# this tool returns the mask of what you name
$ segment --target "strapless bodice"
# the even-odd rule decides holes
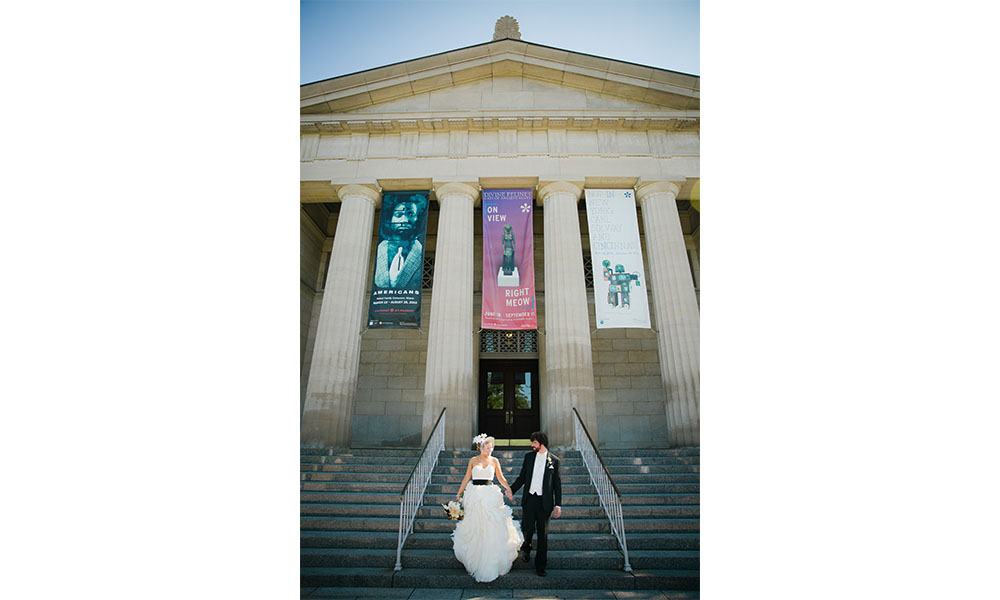
[[[485,467],[475,465],[472,469],[472,480],[487,480],[491,481],[494,477],[495,472],[493,466],[489,465]]]

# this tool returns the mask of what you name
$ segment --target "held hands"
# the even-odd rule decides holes
[[[513,494],[510,487],[505,488],[505,495],[512,503],[514,500]]]
[[[561,515],[561,507],[557,506],[555,506],[553,512],[553,517],[558,519]]]

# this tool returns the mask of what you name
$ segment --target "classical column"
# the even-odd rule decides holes
[[[643,216],[649,273],[654,302],[661,374],[666,397],[666,416],[670,443],[672,447],[700,445],[699,428],[700,377],[699,362],[699,311],[676,204],[679,186],[672,182],[652,182],[637,188],[637,194]]]
[[[474,209],[480,193],[475,187],[462,183],[447,183],[435,189],[440,208],[437,235],[427,353],[422,438],[426,441],[442,408],[447,407],[445,445],[450,448],[468,449],[475,434],[473,419],[476,394],[474,383],[473,278]]]
[[[578,203],[583,191],[577,185],[567,182],[555,182],[538,189],[538,198],[544,209],[544,232],[545,388],[542,403],[542,427],[547,432],[551,445],[565,447],[574,443],[574,431],[572,410],[575,406],[596,443],[598,434],[589,318],[578,211]]]
[[[357,384],[360,353],[360,333],[365,313],[365,292],[369,277],[369,256],[371,247],[374,212],[381,200],[381,195],[372,189],[358,185],[345,185],[338,190],[341,205],[320,314],[307,386],[305,404],[301,425],[301,444],[312,446],[333,446],[346,447],[350,441],[355,389]]]

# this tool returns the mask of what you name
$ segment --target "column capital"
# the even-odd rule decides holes
[[[567,193],[573,195],[574,199],[578,203],[583,193],[583,188],[573,183],[566,181],[556,181],[539,187],[537,191],[537,198],[539,206],[544,206],[544,203],[548,196],[555,193]]]
[[[369,200],[377,210],[380,205],[382,197],[378,191],[369,186],[354,184],[349,184],[337,188],[337,195],[342,203],[348,196],[360,196]]]
[[[643,182],[637,187],[636,192],[637,200],[641,201],[650,194],[661,193],[670,193],[676,198],[680,191],[680,184],[670,181],[653,181],[651,182]]]
[[[469,183],[459,182],[448,182],[434,185],[434,191],[439,203],[446,196],[452,194],[459,194],[470,198],[473,202],[474,207],[479,205],[480,195],[480,191],[477,186]]]

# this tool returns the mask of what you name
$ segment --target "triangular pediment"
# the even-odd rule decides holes
[[[489,110],[648,110],[699,111],[699,78],[695,76],[557,49],[508,38],[301,86],[301,114],[330,114]]]
[[[454,86],[381,102],[344,112],[348,114],[392,113],[439,111],[526,110],[564,110],[583,109],[606,110],[659,110],[660,106],[635,99],[523,77],[491,77]]]

